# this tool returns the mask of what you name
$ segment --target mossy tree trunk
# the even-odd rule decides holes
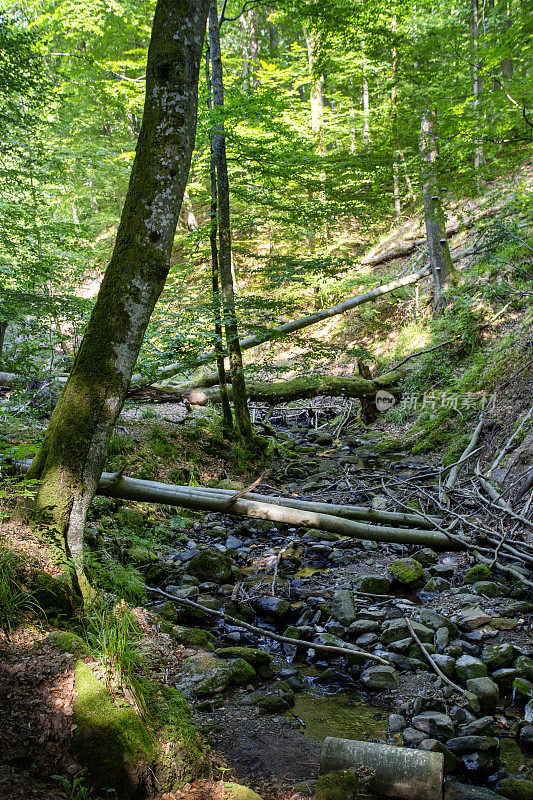
[[[189,171],[196,130],[198,79],[208,8],[208,0],[159,0],[156,7],[148,56],[144,113],[130,180],[113,253],[70,376],[52,416],[43,444],[32,464],[29,475],[42,481],[36,500],[37,511],[47,523],[48,540],[57,559],[70,571],[74,585],[82,577],[81,562],[86,514],[104,465],[109,438],[120,411],[151,314],[166,280],[178,217]]]
[[[422,117],[420,144],[422,162],[423,198],[425,223],[430,264],[433,276],[434,290],[433,313],[438,316],[444,310],[446,303],[444,292],[447,285],[456,281],[457,275],[452,259],[446,235],[446,229],[438,175],[438,161],[439,157],[437,131],[437,118],[436,111],[428,107]]]
[[[217,169],[219,249],[218,257],[221,282],[225,332],[230,364],[235,421],[239,434],[248,446],[253,447],[253,436],[245,383],[241,348],[239,340],[232,269],[229,184],[224,126],[220,121],[213,132],[212,143]],[[209,16],[209,38],[212,73],[213,103],[216,108],[222,109],[224,104],[223,79],[217,4],[216,0],[211,0]]]

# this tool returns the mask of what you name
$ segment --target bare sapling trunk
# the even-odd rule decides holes
[[[477,181],[479,191],[480,185],[479,173],[481,166],[485,163],[482,134],[481,97],[482,88],[481,67],[479,59],[479,4],[478,0],[472,0],[471,11],[471,30],[473,57],[472,69],[473,85],[473,104],[476,120],[476,136],[474,158],[474,168],[478,176]]]
[[[5,341],[5,335],[8,325],[8,321],[0,321],[0,364],[2,363],[4,343]]]
[[[217,184],[215,154],[211,145],[210,166],[211,200],[210,217],[210,240],[212,275],[212,301],[214,325],[214,344],[221,401],[223,422],[223,430],[226,435],[230,435],[233,430],[233,418],[227,389],[221,311],[221,301],[219,283],[219,271],[217,238],[218,230],[217,216],[218,212],[217,205]],[[210,77],[210,51],[207,47],[206,56],[206,78],[208,110],[212,110],[212,89]]]
[[[395,44],[392,49],[392,76],[391,99],[392,116],[393,138],[393,192],[396,217],[401,218],[401,202],[400,187],[399,164],[399,142],[397,124],[397,87],[398,65],[398,49]]]
[[[218,257],[221,283],[225,331],[229,357],[236,428],[244,441],[251,449],[253,446],[253,436],[245,383],[242,356],[239,340],[232,269],[229,182],[227,165],[225,135],[223,123],[219,121],[212,137],[212,145],[215,156],[217,172],[219,247]],[[224,104],[223,79],[218,16],[216,0],[211,0],[209,16],[209,37],[212,74],[213,100],[214,106],[222,109]]]
[[[36,501],[37,512],[47,524],[47,541],[55,558],[70,575],[75,589],[88,590],[82,569],[83,537],[87,510],[98,485],[113,427],[121,410],[149,319],[166,280],[178,218],[189,171],[196,130],[198,78],[208,7],[208,0],[159,0],[156,7],[148,55],[144,112],[132,171],[113,253],[70,376],[54,411],[42,446],[31,466],[29,476],[42,480]]]
[[[446,235],[446,229],[439,184],[438,169],[437,116],[435,110],[427,108],[422,118],[420,145],[422,161],[422,177],[424,213],[430,265],[433,277],[434,289],[433,311],[435,315],[442,313],[446,304],[444,292],[448,284],[456,280],[457,274],[452,259]]]

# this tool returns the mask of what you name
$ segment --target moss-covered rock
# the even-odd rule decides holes
[[[374,594],[385,594],[389,591],[391,583],[390,579],[386,576],[382,575],[369,575],[362,578],[358,586],[358,590],[363,593]]]
[[[410,558],[406,558],[402,559],[399,559],[392,564],[390,568],[390,572],[395,580],[403,585],[408,586],[413,585],[424,578],[424,573],[422,565],[414,559]]]
[[[233,659],[223,659],[217,658],[210,653],[200,652],[182,661],[178,687],[186,696],[193,694],[203,697],[219,694],[231,685],[238,685],[252,680],[256,674],[254,669],[248,662],[241,658]]]
[[[423,591],[429,593],[434,594],[446,591],[451,588],[451,583],[444,578],[438,576],[434,576],[423,586]]]
[[[89,654],[90,650],[86,642],[73,632],[62,630],[57,630],[49,633],[44,641],[50,642],[64,652],[72,654],[80,658]]]
[[[490,568],[484,564],[477,564],[471,568],[466,572],[464,580],[465,584],[473,584],[479,581],[491,581],[492,575]]]
[[[175,625],[164,620],[160,625],[162,631],[170,636],[173,642],[177,644],[182,644],[189,647],[199,647],[210,651],[214,650],[214,646],[216,639],[213,634],[206,630],[199,628],[191,628]]]
[[[98,788],[113,788],[121,798],[148,794],[151,781],[150,768],[154,761],[157,750],[156,741],[130,705],[125,702],[118,706],[109,693],[97,678],[88,665],[80,661],[76,663],[75,678],[76,697],[74,707],[74,721],[76,725],[73,742],[74,751],[81,764],[87,769],[90,780]]]
[[[82,602],[73,594],[71,586],[70,578],[66,575],[53,576],[43,571],[39,571],[33,576],[31,588],[34,602],[46,613],[54,613],[66,615],[71,615],[74,608]]]
[[[202,582],[213,582],[218,584],[222,584],[231,582],[233,578],[233,564],[229,556],[217,550],[208,549],[204,549],[194,555],[188,565],[188,572],[192,575],[196,576]]]
[[[229,794],[232,800],[263,800],[256,792],[249,788],[232,782],[224,782],[224,788]]]
[[[225,659],[234,659],[238,658],[243,659],[254,667],[258,667],[262,665],[269,665],[273,657],[268,653],[254,648],[247,647],[233,646],[232,647],[220,648],[215,651],[215,654],[219,657]]]
[[[321,776],[317,784],[314,796],[315,800],[361,800],[368,795],[364,793],[364,787],[361,787],[360,782],[354,771],[348,769],[328,773],[325,775]]]
[[[500,786],[500,790],[504,797],[508,798],[508,800],[533,800],[533,781],[519,779],[517,778],[510,777],[503,780]]]

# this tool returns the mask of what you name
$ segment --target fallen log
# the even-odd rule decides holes
[[[332,317],[346,312],[405,286],[411,285],[430,275],[431,271],[429,265],[425,265],[422,269],[388,283],[380,285],[369,291],[353,297],[332,306],[261,332],[240,339],[241,350],[250,349],[277,338],[300,330]],[[160,372],[161,378],[169,378],[183,370],[183,365],[179,363],[173,363],[162,368]],[[476,247],[470,247],[452,254],[452,261],[456,262],[467,256],[476,252]],[[214,353],[210,352],[199,355],[192,367],[198,367],[209,362],[214,359]]]
[[[356,770],[363,768],[370,772],[369,789],[377,794],[408,800],[441,800],[443,783],[444,757],[442,753],[425,751],[370,742],[327,737],[322,748],[320,762],[320,774],[352,768]]]
[[[307,648],[311,648],[317,651],[329,653],[335,655],[342,655],[365,660],[371,660],[384,665],[389,665],[389,662],[382,658],[366,651],[359,650],[351,645],[344,647],[333,645],[325,645],[304,640],[297,639],[274,633],[258,627],[227,614],[223,611],[213,609],[188,599],[176,596],[157,588],[144,585],[145,590],[152,593],[161,595],[177,603],[188,606],[225,620],[233,625],[239,626],[265,637],[279,642]]]
[[[359,377],[327,376],[318,376],[296,377],[289,380],[272,382],[250,381],[246,384],[249,401],[262,402],[272,405],[321,396],[360,398],[373,399],[379,389],[385,389],[394,396],[399,396],[400,392],[395,384],[406,375],[402,370],[396,370],[385,374],[373,380],[369,380]],[[216,387],[209,389],[196,389],[187,393],[177,389],[175,393],[192,405],[205,405],[208,401],[220,403],[220,391]],[[173,384],[167,384],[164,388],[168,392],[174,389]],[[232,395],[231,387],[227,386],[230,399]]]

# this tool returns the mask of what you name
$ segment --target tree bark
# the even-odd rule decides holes
[[[437,165],[439,156],[437,142],[437,118],[435,110],[427,108],[422,118],[420,144],[422,163],[423,197],[425,223],[430,264],[433,277],[434,291],[433,314],[437,315],[443,312],[446,302],[445,297],[443,293],[448,283],[454,281],[457,275],[451,256],[446,234],[446,229],[439,185]]]
[[[218,207],[218,198],[216,168],[216,159],[212,144],[211,144],[210,167],[211,200],[210,217],[210,242],[212,274],[212,303],[214,323],[214,349],[216,356],[216,360],[221,399],[223,423],[223,430],[227,436],[233,432],[233,418],[227,390],[221,312],[221,303],[219,281],[219,269],[217,240],[218,226],[217,221]],[[210,77],[210,52],[208,47],[206,54],[206,77],[208,110],[212,111],[212,89]]]
[[[391,97],[392,119],[393,151],[393,191],[395,211],[398,220],[401,216],[401,200],[400,189],[399,166],[399,146],[397,120],[397,88],[398,66],[398,49],[395,44],[392,48],[392,78]]]
[[[218,123],[212,138],[217,170],[219,246],[218,254],[222,293],[226,339],[228,349],[233,390],[233,400],[236,426],[244,442],[251,448],[253,447],[253,436],[247,398],[241,349],[239,340],[232,269],[229,182],[227,167],[225,135],[223,123]],[[212,73],[213,101],[215,107],[222,108],[224,103],[223,79],[217,4],[216,0],[211,0],[209,16],[209,36]]]
[[[472,69],[473,85],[473,105],[476,118],[476,137],[474,159],[474,167],[477,174],[480,169],[484,162],[484,155],[482,135],[482,121],[480,104],[481,102],[482,82],[479,58],[479,0],[472,0],[471,9],[471,28],[473,59]],[[478,176],[478,191],[480,189]]]
[[[54,411],[42,446],[31,465],[29,476],[42,481],[36,500],[37,511],[48,523],[47,540],[56,559],[71,576],[75,589],[87,589],[82,569],[83,535],[87,510],[98,485],[113,427],[120,412],[147,325],[168,273],[173,242],[181,204],[188,176],[196,129],[198,78],[208,7],[208,0],[159,0],[156,7],[148,56],[144,112],[135,158],[113,253],[70,376]]]
[[[8,321],[0,321],[0,364],[2,363],[4,343],[6,330],[8,325]]]

